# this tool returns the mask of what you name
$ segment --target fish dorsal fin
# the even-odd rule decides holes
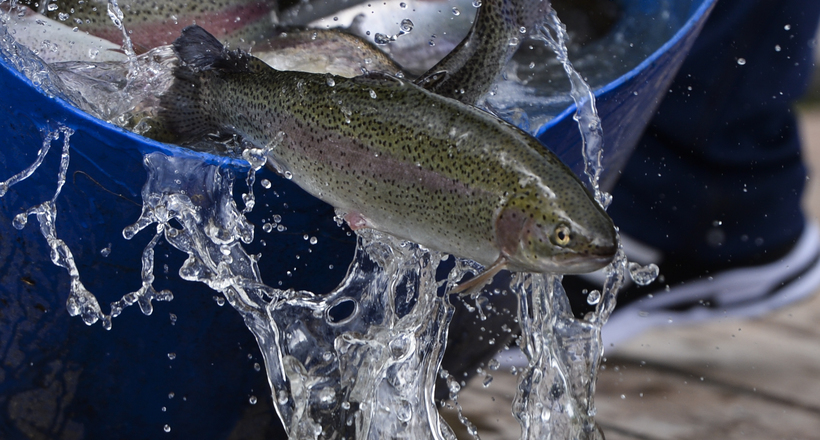
[[[440,70],[433,72],[431,72],[419,78],[415,81],[416,85],[428,90],[435,90],[438,84],[442,83],[450,77],[450,73],[446,70]]]

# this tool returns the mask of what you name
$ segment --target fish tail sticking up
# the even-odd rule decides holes
[[[184,65],[196,71],[216,70],[239,73],[250,71],[250,56],[241,50],[233,51],[227,50],[222,43],[200,26],[192,25],[183,29],[180,36],[173,42],[173,48]]]
[[[220,76],[225,74],[249,72],[252,58],[242,51],[229,51],[213,36],[196,24],[183,29],[181,36],[173,44],[173,48],[179,59],[179,63],[173,70],[174,79],[173,83],[160,99],[160,107],[151,129],[146,135],[153,139],[165,142],[181,144],[192,144],[206,139],[217,140],[231,135],[223,127],[214,111],[214,102],[208,102],[208,82],[218,81]]]

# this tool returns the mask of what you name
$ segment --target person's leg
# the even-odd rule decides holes
[[[805,225],[800,201],[807,173],[801,158],[800,141],[792,105],[808,86],[813,68],[813,44],[820,14],[820,2],[813,0],[720,0],[623,172],[613,192],[613,202],[609,212],[622,233],[660,252],[661,279],[648,287],[626,289],[619,297],[620,309],[651,293],[692,280],[705,280],[702,292],[690,288],[680,304],[666,304],[667,311],[677,307],[682,313],[694,303],[717,308],[709,284],[712,275],[735,268],[772,264],[794,252]],[[810,271],[813,252],[792,260]],[[573,306],[580,315],[587,310],[582,297],[575,296]],[[664,301],[646,300],[644,306],[649,309]],[[788,269],[774,264],[767,269],[784,273]],[[719,288],[732,290],[732,283]]]
[[[682,257],[688,257],[710,265],[729,265],[735,260],[766,259],[765,252],[792,243],[804,228],[800,203],[806,172],[800,156],[800,142],[792,105],[807,87],[813,68],[811,47],[820,15],[820,3],[813,0],[720,0],[632,157],[613,193],[614,202],[609,212],[622,231],[647,244]]]

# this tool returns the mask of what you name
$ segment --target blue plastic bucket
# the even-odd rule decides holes
[[[144,317],[134,306],[114,320],[112,331],[84,325],[80,319],[68,317],[65,306],[70,280],[65,271],[51,263],[48,246],[33,221],[21,231],[11,227],[14,215],[53,197],[62,139],[56,140],[46,161],[31,178],[11,188],[0,200],[0,428],[0,437],[7,439],[36,437],[57,438],[227,438],[250,426],[274,439],[278,428],[264,372],[253,367],[263,362],[252,336],[233,309],[217,307],[213,292],[203,285],[182,281],[177,274],[184,255],[162,243],[156,249],[156,287],[170,289],[176,296],[171,303],[155,303],[152,317]],[[71,127],[71,162],[65,187],[57,201],[57,234],[72,248],[84,284],[99,298],[103,307],[140,287],[140,255],[152,234],[143,232],[130,241],[123,239],[122,229],[138,219],[142,204],[140,192],[146,177],[142,156],[151,152],[189,156],[222,166],[241,177],[248,168],[243,162],[202,154],[151,141],[83,113],[61,99],[49,97],[0,58],[0,132],[5,134],[0,154],[0,181],[30,166],[46,133],[60,126]],[[267,284],[327,292],[341,279],[352,257],[355,240],[334,223],[331,208],[266,170],[257,177],[274,182],[270,191],[256,187],[257,203],[249,218],[256,225],[278,213],[287,231],[264,233],[257,227],[257,240],[248,247],[249,253],[263,253],[259,266]],[[605,184],[610,187],[714,5],[714,0],[678,0],[672,9],[682,26],[655,52],[636,67],[596,91],[605,135]],[[538,137],[580,174],[580,138],[571,106],[538,130]],[[658,5],[655,0],[625,0],[625,19],[638,19]],[[305,234],[319,238],[315,246],[302,238]],[[259,399],[255,406],[249,402],[250,395]]]

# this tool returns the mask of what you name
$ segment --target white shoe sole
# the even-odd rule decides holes
[[[665,290],[658,291],[616,311],[602,329],[603,342],[607,348],[625,341],[653,327],[684,324],[726,317],[756,317],[810,296],[820,289],[820,230],[815,222],[807,222],[803,233],[791,252],[779,260],[765,265],[735,269],[719,272],[710,277],[693,281]],[[683,310],[674,310],[681,305],[696,304]],[[700,300],[709,301],[708,305],[696,305]]]

